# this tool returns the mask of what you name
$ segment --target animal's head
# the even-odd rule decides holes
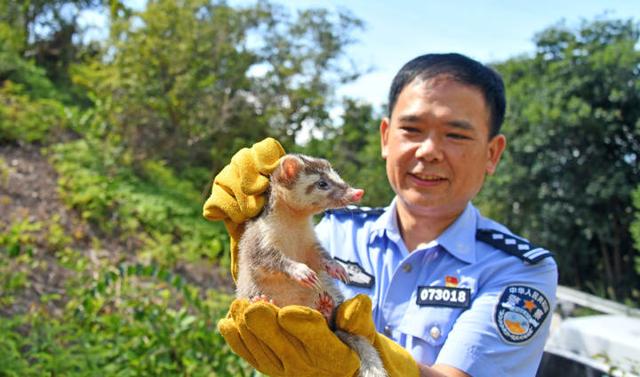
[[[331,167],[330,163],[326,160],[302,155],[288,154],[281,158],[278,168],[272,174],[272,194],[281,196],[292,209],[303,212],[317,213],[326,209],[342,207],[360,200],[365,192],[361,189],[354,189],[344,182],[341,178]]]

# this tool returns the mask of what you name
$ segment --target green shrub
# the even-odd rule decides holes
[[[28,142],[44,141],[68,128],[70,123],[68,109],[56,100],[44,98],[32,99],[21,85],[6,80],[0,88],[0,141],[9,141],[20,140]]]
[[[39,67],[32,61],[23,58],[20,51],[24,42],[14,28],[6,23],[0,21],[0,85],[4,81],[10,81],[24,87],[25,91],[31,99],[44,98],[53,99],[62,97],[50,80],[46,77],[46,72],[43,68]]]
[[[5,313],[0,321],[0,376],[103,376],[249,376],[253,372],[246,363],[233,354],[215,328],[216,320],[224,316],[232,297],[212,289],[201,289],[185,282],[182,277],[159,265],[129,264],[124,263],[114,266],[107,264],[92,265],[81,252],[65,247],[56,254],[56,261],[61,267],[74,269],[65,282],[65,304],[53,313],[46,304],[55,295],[42,294],[16,314]],[[35,233],[43,229],[42,225],[24,220],[11,225],[0,237],[0,314],[12,303],[5,300],[13,298],[28,287],[28,272],[33,271],[39,261]]]
[[[51,160],[60,175],[59,182],[62,197],[68,205],[79,210],[83,218],[97,225],[106,233],[126,238],[135,238],[143,243],[138,255],[159,264],[170,265],[180,260],[191,262],[203,259],[225,261],[224,255],[228,254],[228,237],[221,223],[208,223],[202,216],[202,200],[199,192],[192,183],[179,179],[173,171],[160,162],[147,161],[138,173],[117,157],[117,147],[110,147],[108,143],[83,139],[71,143],[57,145],[51,148]]]
[[[73,111],[63,105],[63,101],[70,96],[56,89],[47,76],[45,70],[34,63],[23,58],[20,51],[23,42],[14,28],[4,22],[0,22],[0,142],[17,140],[29,142],[45,141],[53,135],[70,126],[69,116]]]
[[[216,319],[222,317],[231,298],[210,290],[197,306],[193,304],[195,298],[185,299],[184,291],[191,291],[194,297],[199,296],[197,288],[185,284],[173,276],[169,284],[160,277],[137,276],[135,266],[133,275],[118,275],[106,286],[102,277],[93,289],[76,289],[61,317],[56,317],[39,306],[25,314],[3,319],[0,323],[0,376],[40,376],[44,375],[89,376],[105,375],[112,376],[247,376],[251,374],[249,366],[233,354],[215,328]],[[91,287],[90,281],[85,277],[73,283]]]

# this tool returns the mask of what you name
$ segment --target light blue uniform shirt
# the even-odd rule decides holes
[[[326,250],[364,278],[355,282],[360,286],[337,283],[347,298],[363,292],[372,298],[374,319],[378,332],[383,333],[408,350],[418,362],[428,365],[443,364],[453,366],[473,376],[535,376],[542,354],[556,300],[557,265],[544,249],[530,249],[529,256],[545,258],[531,263],[504,251],[512,245],[512,250],[529,249],[527,241],[513,235],[503,226],[482,216],[470,202],[456,221],[435,240],[427,245],[422,245],[410,253],[402,240],[398,227],[395,200],[385,210],[344,209],[327,212],[316,228],[316,232]],[[492,241],[505,242],[506,248],[499,248],[477,238],[477,229],[497,230]]]

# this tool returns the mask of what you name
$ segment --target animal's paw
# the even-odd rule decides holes
[[[331,318],[335,304],[333,298],[325,291],[320,293],[317,299],[316,304],[316,309],[324,316],[328,323],[331,323]]]
[[[271,299],[267,296],[263,294],[255,296],[254,296],[250,298],[250,302],[252,303],[263,302],[267,302],[272,304],[274,303],[272,299]]]
[[[338,279],[345,283],[349,282],[349,277],[347,272],[345,268],[338,262],[334,260],[326,260],[325,263],[325,269],[330,276],[336,279]]]
[[[296,263],[289,269],[289,275],[295,280],[304,286],[309,288],[313,288],[319,290],[321,289],[319,280],[316,272],[303,263]]]

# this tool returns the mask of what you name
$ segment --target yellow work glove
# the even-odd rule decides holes
[[[265,302],[250,304],[247,300],[237,299],[232,304],[226,318],[218,321],[218,329],[234,352],[242,357],[258,370],[270,376],[300,376],[329,377],[354,376],[358,371],[360,362],[357,354],[346,345],[329,329],[323,316],[317,311],[307,307],[294,305],[280,308]],[[372,317],[372,306],[369,297],[365,295],[358,295],[341,304],[336,313],[336,327],[341,330],[367,338],[378,351],[389,377],[419,377],[418,365],[409,352],[387,337],[376,332]]]
[[[417,364],[410,353],[392,340],[376,331],[372,316],[372,306],[370,298],[366,295],[360,294],[346,301],[339,306],[336,315],[336,327],[346,332],[362,336],[366,338],[371,342],[378,352],[383,362],[385,369],[390,377],[419,377],[419,369]]]
[[[227,317],[218,321],[218,329],[234,352],[242,357],[259,371],[273,377],[354,377],[359,369],[360,361],[356,353],[340,340],[328,327],[324,317],[317,311],[304,306],[288,306],[279,308],[270,303],[260,302],[250,304],[246,299],[235,299],[231,305]]]
[[[265,203],[264,193],[269,185],[268,177],[277,166],[280,158],[286,153],[281,145],[273,138],[267,138],[248,148],[243,148],[232,157],[231,161],[214,179],[211,195],[205,203],[203,209],[203,216],[209,220],[223,220],[230,237],[231,249],[231,274],[235,281],[237,274],[237,264],[238,242],[244,230],[243,222],[259,214]]]

